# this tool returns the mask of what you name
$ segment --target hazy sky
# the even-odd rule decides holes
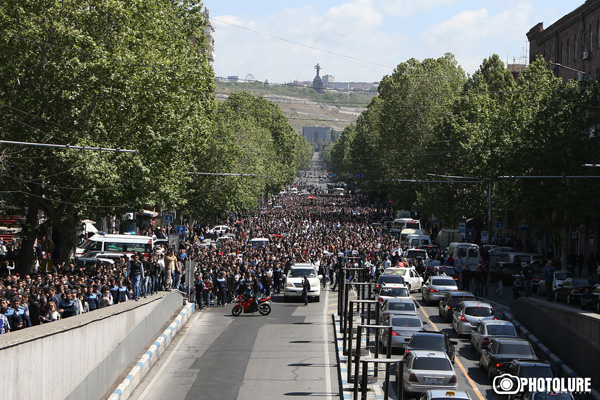
[[[466,72],[473,73],[484,59],[495,53],[505,61],[527,60],[529,48],[526,33],[540,21],[547,27],[561,17],[583,4],[584,0],[331,0],[312,1],[303,0],[205,0],[204,4],[209,10],[215,30],[214,70],[217,76],[237,75],[242,79],[251,73],[256,80],[277,83],[312,80],[316,72],[314,67],[318,62],[322,68],[321,75],[333,75],[336,81],[378,81],[385,75],[391,74],[398,64],[409,59],[437,58],[448,52],[452,53]]]

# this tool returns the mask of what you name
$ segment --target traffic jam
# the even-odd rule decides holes
[[[483,399],[508,398],[565,400],[584,397],[575,395],[563,385],[552,385],[557,382],[550,362],[539,358],[531,343],[520,336],[517,327],[505,318],[504,313],[510,311],[510,303],[522,294],[514,292],[514,282],[521,279],[525,263],[517,268],[504,268],[503,262],[497,262],[488,274],[489,258],[486,266],[481,251],[487,251],[493,255],[493,246],[484,250],[475,244],[452,241],[443,251],[421,230],[419,221],[407,217],[393,220],[391,234],[399,226],[401,246],[391,251],[391,260],[386,262],[381,270],[375,273],[375,298],[379,301],[379,324],[391,327],[391,341],[385,329],[379,337],[378,351],[385,354],[387,344],[391,343],[392,357],[403,356],[403,369],[397,372],[396,380],[402,380],[403,398],[436,399]],[[542,384],[537,386],[535,391],[527,391],[520,381],[537,377]],[[400,395],[394,392],[395,382],[390,383],[390,394],[399,399]],[[502,249],[496,255],[500,254],[517,253],[514,249]],[[590,390],[589,383],[579,388],[582,393]],[[540,265],[536,254],[529,259]],[[538,281],[532,295],[540,292]],[[558,271],[558,278],[569,273]]]

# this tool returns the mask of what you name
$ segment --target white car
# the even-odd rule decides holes
[[[221,233],[224,233],[231,230],[231,229],[229,226],[225,225],[216,225],[218,226],[214,226],[212,229],[208,230],[208,233],[211,234],[217,235]]]
[[[414,267],[405,267],[397,268],[388,268],[384,270],[383,275],[398,275],[403,277],[404,283],[409,290],[409,291],[418,290],[422,288],[423,283],[423,279],[418,273]]]
[[[320,298],[321,285],[320,284],[322,277],[318,273],[314,265],[307,263],[297,263],[292,266],[288,272],[285,283],[284,292],[284,301],[287,301],[291,298],[295,297],[299,298],[302,296],[303,284],[303,279],[305,275],[310,283],[310,289],[307,296],[319,302]]]

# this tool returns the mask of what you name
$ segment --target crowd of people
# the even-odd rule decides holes
[[[229,220],[230,230],[219,235],[228,235],[232,239],[207,244],[208,226],[194,225],[176,247],[164,248],[158,246],[150,255],[138,254],[122,257],[113,264],[99,262],[80,266],[74,259],[72,263],[56,264],[51,272],[42,272],[23,276],[9,271],[0,282],[0,332],[5,333],[82,314],[123,302],[135,300],[166,290],[191,291],[199,309],[225,305],[241,294],[264,295],[281,292],[285,274],[294,262],[313,262],[327,281],[333,283],[343,257],[358,256],[382,264],[396,240],[368,223],[381,219],[383,212],[368,206],[365,198],[358,196],[337,196],[323,193],[319,188],[307,187],[311,194],[285,194],[274,199],[274,204],[250,215],[232,215]],[[185,282],[185,270],[188,265],[195,265],[194,282]],[[252,247],[252,238],[269,238],[265,246]]]

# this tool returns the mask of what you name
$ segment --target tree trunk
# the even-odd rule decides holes
[[[59,232],[60,238],[60,253],[57,259],[60,262],[68,262],[74,255],[75,246],[78,240],[77,234],[78,222],[67,222],[63,221],[60,223],[53,225],[53,229]]]
[[[31,194],[29,201],[26,219],[22,232],[22,241],[15,271],[21,274],[21,276],[32,273],[34,268],[34,251],[33,247],[36,239],[39,233],[39,222],[38,215],[41,193],[41,186],[36,183],[32,183]]]

